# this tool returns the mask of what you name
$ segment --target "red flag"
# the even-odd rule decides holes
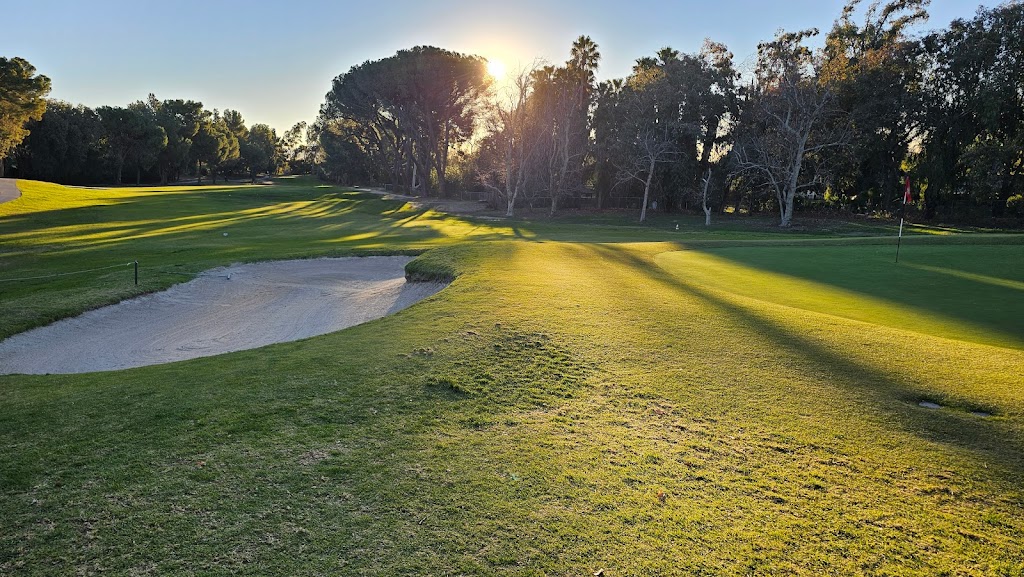
[[[911,185],[909,175],[906,175],[905,178],[904,204],[912,203],[911,189]]]

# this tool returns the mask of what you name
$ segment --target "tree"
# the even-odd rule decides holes
[[[235,110],[226,109],[221,116],[224,122],[224,125],[228,131],[235,136],[238,141],[243,141],[248,138],[249,131],[245,124],[245,121],[241,113]]]
[[[598,149],[616,169],[618,185],[632,181],[644,187],[640,221],[646,220],[646,211],[656,190],[660,191],[665,210],[671,210],[692,198],[706,201],[707,187],[701,185],[711,164],[713,151],[721,145],[727,132],[723,127],[736,112],[736,75],[731,64],[732,56],[723,45],[706,41],[704,49],[698,55],[682,54],[670,48],[662,48],[656,56],[638,59],[630,77],[616,85],[602,85],[599,91],[599,105],[594,115]]]
[[[365,63],[336,78],[320,113],[320,126],[334,125],[334,134],[343,134],[354,142],[359,150],[368,155],[380,172],[389,172],[394,180],[412,187],[422,184],[424,191],[429,192],[432,175],[441,196],[446,196],[446,176],[450,151],[468,141],[476,127],[478,106],[490,82],[484,59],[430,47],[415,47],[385,59]]]
[[[899,175],[920,121],[920,100],[924,71],[921,44],[909,36],[909,29],[927,19],[926,0],[892,0],[885,4],[875,1],[866,10],[863,23],[854,22],[853,17],[861,0],[850,0],[826,38],[821,74],[836,93],[836,104],[848,115],[851,132],[850,146],[832,150],[831,173],[828,184],[832,196],[847,201],[853,198],[862,209],[891,210],[901,197],[902,189]]]
[[[490,105],[491,119],[490,135],[484,141],[480,162],[484,165],[478,168],[483,185],[504,200],[506,205],[506,216],[513,216],[515,204],[525,190],[528,182],[530,165],[536,151],[537,137],[536,126],[531,117],[528,102],[531,95],[535,68],[521,70],[512,77],[504,94],[498,95]]]
[[[232,134],[221,116],[215,111],[212,115],[202,120],[192,145],[191,152],[197,167],[197,180],[201,183],[203,163],[211,175],[212,184],[216,184],[216,174],[222,163],[239,157],[239,143],[237,138]]]
[[[10,151],[30,133],[25,124],[31,120],[40,120],[46,108],[46,96],[50,90],[50,80],[46,76],[36,73],[36,69],[27,61],[19,57],[10,58],[0,57],[0,177],[3,173],[3,163]]]
[[[319,176],[324,179],[344,184],[378,181],[382,180],[382,172],[393,168],[394,164],[387,164],[382,168],[380,163],[375,161],[373,149],[364,148],[365,142],[354,136],[366,131],[366,127],[358,125],[353,121],[338,119],[327,121],[319,120],[311,127],[310,150],[310,158],[315,165]]]
[[[817,174],[809,179],[805,164],[808,159],[816,160],[815,155],[828,148],[843,145],[849,140],[847,128],[835,105],[835,95],[830,85],[818,77],[814,55],[802,42],[817,33],[817,29],[794,33],[780,32],[774,41],[760,44],[756,75],[758,83],[752,90],[742,132],[734,148],[737,167],[757,184],[766,187],[775,196],[780,214],[780,226],[787,227],[791,224],[795,198],[800,190],[821,184]]]
[[[227,132],[230,133],[238,145],[238,154],[234,154],[220,163],[219,167],[221,172],[226,175],[238,173],[248,172],[248,168],[242,155],[241,150],[249,134],[249,130],[246,126],[245,121],[241,113],[235,110],[227,109],[220,115],[222,119]]]
[[[563,67],[547,66],[534,70],[532,77],[533,90],[529,102],[530,114],[539,132],[546,136],[537,143],[538,163],[545,162],[546,180],[543,186],[551,200],[550,213],[555,214],[562,199],[578,194],[584,186],[586,161],[590,148],[590,135],[589,114],[595,88],[595,76],[600,56],[597,45],[588,36],[581,36],[573,42],[569,59]]]
[[[128,106],[138,117],[136,140],[133,146],[129,148],[126,158],[127,164],[136,169],[136,185],[141,185],[141,174],[143,170],[148,170],[157,163],[160,153],[167,147],[168,141],[164,129],[158,122],[156,116],[145,102],[137,102]]]
[[[733,64],[733,55],[724,44],[706,38],[697,59],[700,64],[702,83],[698,84],[700,88],[697,113],[700,135],[700,157],[693,177],[699,180],[701,201],[710,225],[710,216],[707,205],[709,187],[714,160],[713,155],[722,156],[724,151],[731,147],[733,134],[731,130],[739,116],[739,105],[741,97],[741,91],[737,84],[740,77]]]
[[[411,128],[405,133],[411,140],[421,167],[435,175],[439,196],[446,196],[446,177],[450,151],[468,140],[475,130],[479,102],[491,82],[486,72],[486,61],[480,57],[463,55],[431,47],[418,47],[408,51],[400,51],[393,62],[404,82],[399,85],[393,101],[398,105],[393,110],[401,125]]]
[[[639,220],[644,223],[650,199],[651,186],[658,164],[671,162],[682,152],[677,145],[678,133],[683,127],[678,108],[673,106],[675,88],[668,80],[663,70],[643,59],[634,67],[634,73],[627,81],[623,89],[621,108],[622,113],[620,134],[623,138],[614,155],[619,183],[635,180],[644,186]]]
[[[293,174],[305,174],[309,172],[310,166],[307,156],[308,145],[306,139],[308,129],[306,121],[301,121],[292,126],[284,135],[280,141],[283,154],[283,162],[287,165],[287,169]]]
[[[917,161],[918,173],[928,181],[924,196],[927,216],[934,216],[941,208],[948,215],[978,207],[994,217],[1002,214],[1010,197],[1024,189],[1024,2],[1009,2],[990,9],[980,9],[972,20],[955,20],[947,30],[934,33],[923,39],[929,65],[924,90],[924,113],[922,149]]]
[[[374,179],[387,179],[396,186],[409,190],[413,163],[409,139],[399,127],[397,119],[390,111],[392,104],[384,95],[387,77],[381,69],[385,66],[377,61],[354,66],[346,73],[336,78],[315,124],[323,157],[321,167],[326,176],[346,183],[355,173]]]
[[[248,138],[241,144],[241,155],[249,169],[251,182],[255,183],[256,176],[261,172],[273,172],[276,165],[275,157],[278,145],[278,140],[275,130],[265,124],[255,124],[249,131]]]
[[[701,182],[700,196],[701,206],[705,216],[705,226],[711,226],[711,208],[709,205],[709,189],[712,179],[712,168],[709,166],[706,170],[705,174]]]
[[[174,100],[160,101],[151,93],[147,101],[147,105],[154,117],[157,124],[163,129],[168,141],[157,157],[157,164],[161,184],[166,185],[172,178],[176,180],[178,175],[188,166],[192,141],[199,129],[200,121],[204,114],[202,103],[194,101]]]
[[[95,111],[83,106],[74,106],[62,101],[50,100],[41,119],[27,123],[30,133],[14,152],[20,177],[66,184],[79,184],[104,182],[103,152],[100,144],[103,134],[103,128],[99,117]]]
[[[621,122],[621,96],[624,83],[624,79],[612,79],[598,84],[595,91],[595,103],[591,124],[594,134],[595,189],[598,209],[604,208],[606,200],[610,195],[615,184],[616,169],[613,156],[622,138],[620,134]]]
[[[155,164],[160,150],[167,146],[167,137],[162,127],[157,124],[155,119],[144,103],[137,103],[128,107],[117,107],[105,106],[97,108],[104,130],[103,147],[115,166],[115,184],[121,184],[123,170],[126,164],[137,169],[137,185],[141,177],[141,171]]]

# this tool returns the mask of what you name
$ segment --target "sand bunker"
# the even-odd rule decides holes
[[[410,257],[357,257],[244,264],[210,270],[193,280],[156,294],[140,297],[16,335],[0,343],[0,373],[60,374],[122,369],[208,356],[325,334],[391,314],[441,290],[443,283],[406,283],[403,270]]]

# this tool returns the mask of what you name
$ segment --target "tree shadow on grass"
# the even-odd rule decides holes
[[[970,246],[950,243],[933,244],[935,239],[920,239],[921,243],[905,247],[899,263],[894,262],[895,246],[834,246],[823,252],[818,246],[741,248],[720,250],[700,250],[705,253],[749,268],[833,287],[898,305],[903,310],[918,311],[960,321],[996,332],[1018,343],[1024,342],[1024,305],[1024,266],[1024,236],[988,238],[990,246],[975,245],[987,237],[974,237]],[[813,258],[803,258],[809,251],[814,251]],[[765,300],[772,300],[772,296],[764,295]]]
[[[8,249],[0,249],[0,253],[22,250],[24,246],[53,246],[49,253],[82,252],[98,250],[108,251],[116,247],[139,241],[174,244],[176,248],[226,229],[234,231],[249,229],[250,233],[265,237],[278,233],[293,237],[294,233],[288,223],[297,219],[311,219],[322,222],[321,226],[309,229],[313,236],[329,237],[337,229],[344,229],[341,239],[352,234],[399,229],[419,217],[420,213],[390,217],[356,216],[351,213],[360,212],[360,202],[338,199],[330,195],[318,198],[298,199],[287,202],[256,202],[252,199],[220,199],[213,201],[203,195],[186,194],[155,199],[138,198],[115,208],[112,215],[106,206],[82,207],[36,213],[29,218],[23,215],[0,218],[0,231],[7,231]],[[429,227],[417,227],[416,235],[421,237],[429,232]],[[265,222],[266,226],[257,231],[251,227],[257,222]],[[30,222],[35,225],[29,230],[21,230]]]
[[[588,245],[588,249],[624,265],[653,281],[706,303],[708,307],[729,317],[755,333],[769,340],[785,354],[802,359],[831,377],[829,384],[843,394],[855,393],[869,402],[878,415],[890,417],[903,430],[925,440],[966,450],[979,459],[1005,469],[1015,476],[1024,473],[1024,439],[1011,422],[1004,419],[980,418],[965,410],[932,411],[920,408],[917,403],[933,393],[908,383],[895,374],[883,372],[793,330],[756,311],[738,305],[660,269],[652,260],[644,258],[626,248],[603,245]]]

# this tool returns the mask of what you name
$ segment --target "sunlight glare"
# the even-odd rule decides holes
[[[504,78],[506,73],[506,67],[504,63],[498,60],[488,60],[487,67],[488,74],[498,81]]]

